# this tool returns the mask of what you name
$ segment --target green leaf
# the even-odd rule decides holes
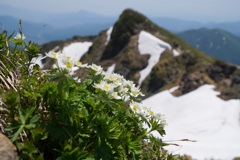
[[[18,113],[19,117],[20,120],[22,125],[25,125],[26,121],[26,118],[28,118],[24,116],[22,110],[20,109],[18,109]]]
[[[24,127],[25,126],[19,126],[21,127],[17,130],[18,131],[14,133],[11,139],[11,141],[14,141],[12,142],[16,141],[22,131],[23,131]]]
[[[40,116],[39,115],[35,115],[31,118],[30,122],[31,124],[34,123],[38,122],[40,118]]]

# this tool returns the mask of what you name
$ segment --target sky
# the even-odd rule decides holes
[[[186,20],[192,20],[204,22],[213,22],[236,21],[240,21],[240,0],[114,0],[68,0],[70,1],[62,0],[39,0],[35,1],[31,0],[1,0],[0,5],[9,5],[20,8],[25,9],[29,9],[35,11],[42,11],[50,13],[61,13],[76,12],[82,10],[89,11],[104,15],[111,16],[116,16],[120,15],[123,10],[127,8],[131,8],[136,10],[148,16],[155,17],[165,17],[176,18]]]

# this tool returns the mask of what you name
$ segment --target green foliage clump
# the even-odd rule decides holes
[[[70,159],[101,159],[103,160],[116,159],[182,159],[183,158],[169,154],[162,148],[167,145],[159,138],[154,137],[151,133],[155,130],[161,136],[165,135],[164,126],[164,121],[160,115],[156,115],[151,110],[141,106],[138,97],[143,95],[137,87],[130,81],[125,80],[122,76],[115,74],[107,75],[100,66],[84,64],[75,61],[73,57],[66,56],[61,53],[50,52],[45,55],[51,58],[55,61],[56,67],[50,70],[42,70],[39,65],[35,63],[39,53],[39,49],[37,45],[31,42],[27,43],[24,40],[24,36],[21,32],[13,39],[13,35],[7,36],[6,32],[0,33],[0,84],[1,88],[0,93],[0,122],[5,134],[10,138],[17,147],[19,153],[20,159],[55,159],[59,160]],[[74,73],[76,69],[87,71],[87,75],[83,77],[76,77]]]

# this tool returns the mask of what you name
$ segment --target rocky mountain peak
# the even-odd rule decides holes
[[[118,21],[114,24],[113,29],[111,36],[111,38],[109,44],[106,48],[101,59],[103,60],[110,59],[114,57],[130,42],[130,38],[135,35],[139,33],[142,30],[146,29],[153,24],[149,21],[146,17],[139,13],[135,11],[130,9],[126,9],[120,16]]]
[[[221,97],[225,99],[235,98],[239,97],[240,90],[239,77],[240,70],[235,66],[229,64],[215,59],[192,47],[177,36],[170,32],[156,25],[143,15],[131,9],[126,9],[120,16],[118,20],[112,27],[101,32],[95,37],[88,38],[87,40],[92,42],[92,44],[88,51],[82,56],[81,61],[88,63],[93,63],[101,65],[106,70],[111,66],[113,71],[122,75],[127,79],[132,80],[141,87],[148,97],[161,91],[172,87],[179,86],[177,90],[173,93],[177,96],[183,95],[196,89],[204,84],[211,84],[216,86],[217,90],[221,92]],[[69,40],[64,44],[70,44],[71,40]],[[76,37],[72,42],[77,42]],[[84,40],[82,36],[80,42]]]

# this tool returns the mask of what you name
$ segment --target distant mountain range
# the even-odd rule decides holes
[[[102,30],[112,25],[111,23],[93,24],[95,23],[87,24],[88,23],[74,26],[70,26],[66,28],[59,28],[53,25],[51,25],[44,23],[37,23],[23,20],[22,29],[23,27],[23,32],[27,38],[26,40],[31,40],[35,42],[36,43],[41,44],[54,40],[62,40],[73,37],[73,36],[78,35],[86,36],[89,35],[96,35]],[[0,30],[7,30],[9,33],[18,32],[19,28],[19,19],[9,16],[1,16],[0,14]]]
[[[191,45],[208,54],[209,55],[228,62],[231,63],[235,64],[240,65],[240,37],[234,35],[224,30],[218,29],[212,29],[202,28],[200,29],[195,29],[182,32],[178,33],[178,35]]]
[[[240,36],[240,21],[234,22],[226,22],[216,23],[212,22],[206,23],[202,23],[197,21],[191,21],[183,20],[172,18],[152,18],[152,21],[161,26],[175,33],[184,31],[192,29],[208,28],[209,29],[222,29],[227,31],[235,35]]]
[[[0,5],[0,23],[10,32],[17,31],[19,27],[18,23],[19,19],[23,19],[23,29],[27,37],[37,43],[43,44],[52,40],[63,39],[71,38],[72,36],[77,35],[85,36],[86,35],[97,35],[100,31],[113,25],[118,17],[114,16],[110,17],[101,15],[86,11],[82,11],[71,13],[63,13],[59,14],[51,13],[38,12],[16,8],[10,6],[4,5]],[[158,25],[169,30],[170,31],[176,33],[184,31],[191,29],[198,29],[204,27],[211,29],[212,28],[216,28],[223,29],[235,35],[240,36],[240,22],[209,23],[203,23],[195,21],[189,21],[171,18],[156,17],[152,17],[151,20]]]

